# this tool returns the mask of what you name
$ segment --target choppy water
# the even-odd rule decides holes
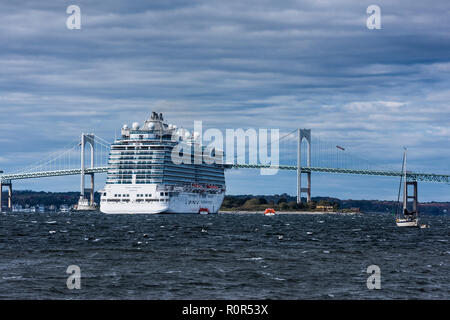
[[[267,217],[258,214],[180,215],[107,215],[91,213],[49,214],[0,214],[0,299],[11,299],[247,299],[446,299],[450,298],[450,216],[425,217],[424,221],[431,225],[430,229],[396,228],[391,215],[384,214],[348,215],[282,215]],[[381,290],[367,290],[367,266],[374,264],[381,268]],[[78,265],[81,269],[81,290],[69,290],[66,286],[68,265]]]

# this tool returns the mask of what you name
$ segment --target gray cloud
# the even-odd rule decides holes
[[[337,141],[379,163],[397,164],[402,145],[411,148],[411,167],[438,172],[449,172],[450,68],[450,23],[448,17],[450,6],[447,1],[435,1],[431,4],[405,1],[378,1],[382,15],[382,30],[368,30],[365,25],[366,9],[373,2],[365,1],[207,1],[82,1],[75,2],[82,8],[82,30],[68,30],[65,25],[67,15],[64,10],[72,1],[17,1],[0,4],[0,17],[2,22],[0,59],[1,165],[4,170],[28,165],[28,156],[18,157],[17,152],[41,153],[53,151],[84,130],[93,130],[110,140],[123,122],[143,121],[153,109],[164,112],[170,121],[191,128],[195,119],[203,119],[206,127],[272,127],[287,132],[297,127],[309,127],[322,139]],[[230,191],[245,192],[230,180]]]

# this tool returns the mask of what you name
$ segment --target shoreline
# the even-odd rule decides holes
[[[276,215],[287,214],[305,214],[309,215],[314,214],[320,215],[329,214],[342,215],[346,215],[361,214],[361,212],[340,212],[336,211],[330,212],[310,211],[278,211],[277,210]],[[236,210],[238,211],[220,211],[217,213],[222,214],[264,214],[264,211],[242,211]]]

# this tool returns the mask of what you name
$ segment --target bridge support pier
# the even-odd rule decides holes
[[[94,173],[91,173],[90,175],[91,179],[89,180],[91,180],[90,197],[90,205],[93,206],[95,205],[94,200]]]
[[[12,211],[12,183],[11,181],[7,181],[5,182],[0,182],[0,212],[2,212],[3,205],[2,207],[3,202],[2,195],[4,186],[8,187],[7,205],[7,209],[8,211]]]
[[[8,211],[12,211],[12,184],[11,181],[8,185]]]
[[[307,194],[307,203],[311,202],[311,172],[302,172],[307,174],[307,187],[302,189],[301,179],[302,175],[301,158],[301,145],[304,138],[307,143],[307,167],[311,167],[311,129],[298,129],[298,134],[297,167],[297,203],[302,204],[301,197],[302,192]]]

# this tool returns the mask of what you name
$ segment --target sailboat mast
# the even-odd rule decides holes
[[[403,200],[403,212],[404,210],[404,213],[407,208],[407,187],[408,189],[407,182],[407,171],[406,167],[407,155],[407,149],[405,148],[404,154],[403,173],[404,181]]]
[[[400,202],[399,202],[402,186],[403,175],[400,176],[400,181],[398,191],[397,202],[395,216],[397,219],[400,215],[401,216],[403,215],[399,214]],[[404,152],[402,163],[402,167],[401,172],[405,171],[404,170],[405,158],[405,154]]]

